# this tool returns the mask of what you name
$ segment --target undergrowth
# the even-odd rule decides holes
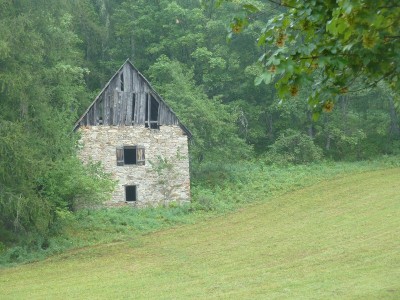
[[[134,242],[141,235],[183,224],[193,223],[217,215],[222,215],[244,206],[258,203],[297,189],[330,179],[348,174],[400,166],[400,156],[383,157],[378,160],[349,163],[338,163],[326,162],[317,164],[290,166],[285,167],[269,165],[262,161],[241,162],[228,165],[211,164],[202,164],[192,175],[192,200],[190,204],[178,205],[173,202],[167,206],[133,209],[129,207],[115,208],[106,208],[91,210],[81,210],[75,213],[67,213],[60,218],[59,230],[52,236],[47,238],[31,237],[18,246],[7,248],[0,242],[0,266],[8,266],[40,260],[52,255],[71,249],[84,247],[98,244],[130,240]]]

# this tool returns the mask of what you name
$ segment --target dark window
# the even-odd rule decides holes
[[[120,90],[123,91],[124,91],[124,77],[122,72],[120,75]]]
[[[104,108],[104,103],[102,97],[99,101],[98,106],[98,122],[101,126],[103,124],[103,120]]]
[[[145,114],[145,121],[147,125],[149,118],[149,113],[150,107],[149,102],[150,94],[146,94],[146,99]]]
[[[151,98],[151,106],[150,117],[150,121],[158,121],[158,116],[159,104],[157,100],[151,95],[150,100]]]
[[[124,164],[136,164],[136,147],[124,147]]]
[[[117,147],[116,152],[117,165],[119,166],[130,165],[144,165],[145,163],[145,148],[142,146],[125,146],[121,147]]]
[[[125,194],[126,198],[125,198],[127,202],[137,201],[137,189],[135,185],[128,185],[126,186],[125,187]]]
[[[145,123],[145,127],[149,127],[153,129],[159,129],[158,119],[159,113],[159,103],[154,97],[152,94],[147,94],[146,103]]]
[[[136,93],[133,93],[132,96],[132,122],[133,124],[135,119],[135,115],[136,99]]]
[[[113,103],[112,101],[113,99],[110,94],[109,96],[108,94],[105,105],[104,119],[103,123],[106,125],[108,125],[112,124],[113,114]]]

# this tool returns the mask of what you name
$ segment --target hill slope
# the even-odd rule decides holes
[[[400,168],[363,173],[321,183],[242,210],[236,213],[196,224],[163,231],[145,236],[138,240],[99,246],[72,252],[41,262],[0,271],[0,293],[3,299],[123,299],[177,299],[200,298],[260,299],[291,298],[296,299],[325,298],[400,299],[400,186]]]

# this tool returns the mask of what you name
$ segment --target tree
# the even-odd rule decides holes
[[[234,160],[248,158],[252,152],[251,147],[239,136],[236,124],[237,116],[228,106],[215,99],[209,99],[200,86],[196,86],[193,77],[193,71],[187,68],[184,64],[170,59],[165,56],[161,56],[150,68],[148,73],[152,83],[176,112],[177,110],[182,121],[192,132],[195,138],[191,145],[190,156],[192,165],[211,158],[221,161]]]
[[[63,214],[84,204],[89,199],[92,203],[111,191],[112,184],[96,165],[86,167],[76,158],[76,137],[71,131],[77,116],[77,110],[89,100],[84,80],[87,70],[82,67],[83,55],[78,49],[81,41],[73,30],[73,21],[68,1],[39,1],[28,0],[24,1],[0,1],[0,187],[0,243],[12,243],[24,236],[28,238],[47,235]]]
[[[379,82],[384,81],[395,91],[400,90],[400,55],[400,3],[390,0],[314,0],[310,1],[290,0],[270,0],[269,3],[283,12],[270,18],[258,37],[258,44],[265,47],[265,51],[259,60],[265,71],[255,80],[258,85],[262,82],[269,83],[276,81],[276,87],[281,98],[297,95],[300,90],[312,86],[308,101],[314,112],[314,119],[318,118],[320,112],[332,110],[335,103],[341,95],[351,93],[357,90],[376,86]],[[248,13],[243,17],[236,17],[231,25],[232,32],[237,33],[250,23],[254,15],[267,12],[272,8],[255,1],[244,1],[241,6]],[[229,0],[222,0],[218,2],[232,2]]]

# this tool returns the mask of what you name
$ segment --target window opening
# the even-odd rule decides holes
[[[159,104],[157,100],[151,95],[150,97],[151,101],[150,122],[151,121],[158,121],[158,116]]]
[[[136,98],[136,93],[133,93],[132,96],[132,123],[134,123],[135,119],[135,114]]]
[[[124,77],[122,72],[120,75],[120,90],[123,91],[124,91]]]
[[[146,94],[146,98],[145,113],[145,121],[146,127],[148,127],[149,113],[149,94]]]
[[[116,150],[116,154],[117,166],[132,165],[145,165],[145,148],[142,146],[124,146],[122,147],[117,147]]]
[[[147,94],[146,103],[145,125],[146,128],[150,127],[152,129],[159,129],[158,119],[159,111],[159,102],[155,99],[153,95],[149,94]]]
[[[101,126],[103,123],[103,119],[104,107],[104,103],[103,99],[101,99],[99,100],[98,109],[98,122]]]
[[[129,202],[137,201],[137,189],[135,185],[129,185],[125,186],[125,199],[128,203]]]
[[[125,165],[130,164],[136,164],[136,147],[124,147],[124,163]]]

